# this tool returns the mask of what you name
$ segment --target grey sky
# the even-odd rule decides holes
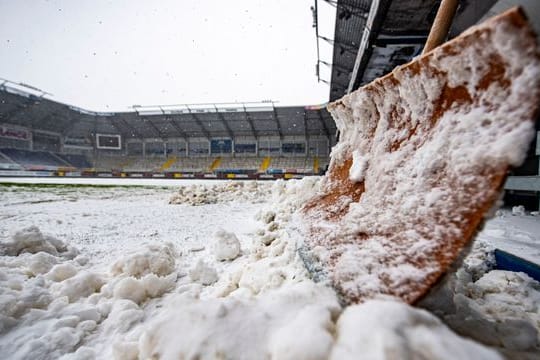
[[[132,105],[275,100],[281,105],[297,105],[322,103],[328,100],[328,85],[317,82],[315,74],[316,48],[310,8],[314,0],[221,0],[163,0],[157,1],[135,0],[108,1],[96,0],[0,0],[0,77],[33,85],[53,94],[52,99],[92,110],[102,111],[123,110]],[[323,1],[319,1],[320,35],[333,38],[335,9]],[[331,63],[332,46],[321,41],[321,59]],[[322,76],[329,80],[330,70],[321,65]]]

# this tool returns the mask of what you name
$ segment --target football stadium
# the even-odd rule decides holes
[[[540,3],[533,0],[308,0],[296,3],[232,2],[203,1],[197,4],[174,2],[75,2],[39,0],[17,3],[0,2],[0,37],[4,68],[0,75],[0,353],[4,359],[538,359],[540,355],[540,42]],[[114,57],[100,60],[101,51],[89,48],[95,32],[121,43],[146,32],[126,58],[134,62],[113,64]],[[19,23],[39,38],[42,26],[53,28],[74,47],[45,46],[17,29]],[[194,76],[169,80],[188,90],[162,90],[158,72],[167,72],[169,62]],[[137,74],[133,83],[113,84],[115,71]],[[204,35],[214,40],[222,54],[205,53]],[[84,48],[94,65],[77,64],[77,48]],[[166,41],[186,37],[174,54]],[[94,70],[104,82],[85,85]],[[256,58],[253,68],[229,65]],[[39,52],[50,55],[51,64],[39,64]],[[258,79],[259,73],[275,78],[276,86]],[[64,90],[59,83],[81,88],[80,94]],[[51,68],[62,57],[68,61],[59,68]],[[309,91],[320,93],[301,103]],[[229,36],[238,25],[244,33]],[[83,77],[75,81],[71,67]],[[243,75],[253,85],[241,85]],[[114,56],[126,50],[113,48]],[[89,29],[75,25],[89,22]]]

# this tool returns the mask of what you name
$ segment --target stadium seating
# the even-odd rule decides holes
[[[148,158],[139,158],[134,160],[130,162],[125,166],[123,168],[124,171],[129,172],[133,171],[137,172],[137,171],[141,172],[145,171],[152,172],[157,172],[161,170],[161,168],[166,161],[163,157],[150,157]]]
[[[207,157],[197,157],[191,158],[183,157],[178,159],[175,163],[170,166],[169,171],[190,172],[208,172],[215,158]]]
[[[72,166],[79,169],[85,169],[92,168],[92,165],[84,155],[70,154],[54,154]]]
[[[214,170],[220,171],[218,170],[225,170],[230,169],[252,171],[258,171],[261,165],[263,159],[256,157],[247,157],[243,158],[239,157],[225,157],[227,158],[222,158],[222,160],[218,167]]]
[[[0,150],[1,152],[10,159],[25,168],[31,169],[31,168],[54,169],[65,167],[70,167],[69,163],[66,162],[60,158],[49,152],[41,151],[33,151],[21,149],[4,148]]]
[[[18,164],[12,161],[7,157],[0,152],[0,170],[20,170],[21,168],[22,167]]]
[[[98,154],[97,158],[90,160],[85,155],[67,154],[59,154],[43,151],[33,151],[22,149],[2,148],[0,152],[0,169],[5,170],[27,169],[60,170],[71,168],[83,170],[92,169],[99,172],[151,172],[155,173],[166,172],[207,173],[267,173],[272,174],[295,173],[316,173],[328,167],[328,158],[308,157],[240,157],[225,156],[221,157],[172,157],[166,158],[162,156],[149,157],[143,158],[139,156],[117,156]]]
[[[97,171],[121,171],[132,162],[134,162],[138,157],[116,156],[108,156],[100,155],[94,159],[94,164],[93,168]]]

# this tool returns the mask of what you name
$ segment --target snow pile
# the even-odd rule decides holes
[[[175,261],[176,255],[174,245],[168,243],[163,245],[152,244],[148,245],[141,249],[126,255],[115,262],[111,268],[111,273],[116,276],[123,274],[128,276],[139,277],[148,274],[154,274],[158,276],[165,276],[172,273],[175,268]]]
[[[214,248],[214,252],[216,260],[220,261],[233,260],[239,256],[241,251],[240,244],[238,239],[234,233],[227,232],[221,229],[214,234],[215,240]]]
[[[523,205],[520,205],[512,207],[512,215],[517,216],[525,216],[526,214],[525,208]]]
[[[261,202],[265,201],[265,197],[269,192],[273,184],[268,182],[246,181],[228,181],[226,182],[217,182],[213,185],[203,184],[195,184],[188,186],[181,186],[177,194],[173,195],[169,201],[170,204],[202,205],[211,204],[224,203],[233,201],[244,202]]]
[[[279,359],[327,359],[332,343],[332,325],[331,318],[339,313],[339,307],[331,291],[323,287],[306,282],[281,288],[256,298],[240,298],[232,297],[212,299],[197,299],[197,294],[184,294],[177,297],[160,316],[153,320],[139,341],[140,351],[139,358],[188,358],[211,359],[217,358],[240,359],[272,358]]]
[[[98,355],[97,350],[82,345],[95,338],[95,334],[98,329],[100,335],[93,345],[98,347],[128,332],[143,319],[144,312],[140,307],[153,298],[158,298],[175,287],[177,278],[175,270],[175,259],[177,255],[172,245],[149,245],[123,257],[113,264],[110,274],[95,271],[85,256],[72,257],[79,251],[61,241],[43,233],[36,226],[15,232],[3,247],[7,254],[18,254],[18,256],[5,255],[0,257],[0,331],[2,338],[0,345],[1,352],[14,359],[33,358],[58,358],[66,354],[75,354],[82,357],[93,358]]]
[[[540,352],[540,283],[532,279],[525,274],[498,270],[493,270],[495,261],[492,248],[482,241],[477,241],[471,252],[465,259],[461,268],[447,276],[437,289],[421,302],[421,306],[431,311],[440,317],[456,332],[493,347],[499,348],[506,355],[512,357],[521,357],[527,354],[534,354]]]
[[[192,281],[197,282],[203,285],[211,285],[215,283],[218,279],[217,271],[212,267],[200,259],[195,266],[189,271],[189,276]]]
[[[540,351],[540,336],[539,332],[540,320],[540,283],[521,273],[495,270],[488,273],[473,283],[468,284],[466,291],[455,295],[454,300],[456,307],[456,312],[443,317],[457,332],[471,337],[486,344],[511,350],[530,351]]]
[[[203,359],[226,358],[240,359],[267,358],[279,359],[416,358],[444,359],[449,357],[499,359],[497,352],[452,333],[435,315],[463,335],[460,326],[468,322],[489,326],[487,342],[511,356],[535,354],[534,341],[538,333],[538,292],[536,283],[521,275],[492,272],[493,255],[486,243],[477,242],[459,270],[432,304],[433,314],[387,299],[380,299],[342,309],[332,288],[312,281],[296,251],[298,239],[290,227],[295,212],[320,188],[319,178],[307,178],[302,181],[275,181],[258,200],[267,199],[269,203],[245,211],[246,217],[257,217],[259,228],[223,230],[224,226],[206,223],[212,230],[199,238],[199,243],[186,242],[187,234],[176,234],[174,245],[164,241],[145,244],[130,236],[131,249],[109,263],[87,256],[86,248],[78,247],[81,255],[71,258],[44,252],[22,252],[17,256],[0,256],[0,354],[13,359],[37,358],[94,359],[198,358]],[[230,213],[231,205],[225,204],[221,213],[225,217]],[[191,237],[201,233],[201,227],[193,227]],[[180,224],[179,229],[189,229],[187,222]],[[32,232],[48,239],[40,230]],[[74,239],[61,237],[66,243]],[[15,242],[12,235],[6,243]],[[118,244],[110,242],[111,249]],[[518,326],[525,330],[515,331]]]
[[[128,299],[138,304],[142,303],[148,299],[161,296],[166,292],[174,288],[177,278],[175,271],[175,259],[177,255],[174,246],[169,243],[163,245],[149,244],[144,247],[129,254],[118,260],[111,268],[111,274],[115,277],[102,289],[105,295],[112,296],[116,299]]]
[[[0,257],[0,287],[2,291],[0,297],[0,330],[2,334],[1,353],[10,354],[9,358],[56,358],[76,350],[84,337],[91,335],[102,318],[102,314],[94,306],[83,303],[75,303],[81,298],[95,293],[104,282],[98,274],[81,271],[81,265],[87,262],[84,257],[74,257],[79,252],[74,248],[53,237],[43,234],[38,227],[29,227],[16,232],[11,236],[11,240],[3,244],[4,253],[9,255]]]
[[[397,359],[401,358],[420,359],[503,359],[498,353],[482,346],[470,340],[463,339],[448,329],[438,318],[426,311],[414,308],[399,302],[379,300],[372,300],[362,304],[347,307],[341,315],[337,322],[337,339],[331,359],[358,359],[359,357],[369,359]]]
[[[212,266],[199,259],[190,273],[190,280],[208,286],[202,288],[187,284],[171,298],[166,308],[147,325],[137,344],[119,344],[116,348],[118,354],[138,356],[142,358],[191,358],[211,359],[216,357],[246,359],[266,357],[280,359],[333,359],[366,357],[385,359],[392,353],[399,357],[405,352],[413,357],[448,358],[448,353],[473,354],[485,359],[500,359],[497,353],[454,334],[434,316],[404,304],[382,301],[357,306],[354,311],[346,311],[342,314],[336,295],[329,287],[312,282],[296,252],[296,238],[290,236],[289,221],[296,210],[318,190],[319,180],[307,178],[301,181],[277,182],[272,186],[270,205],[256,214],[263,226],[256,234],[255,241],[247,247],[234,262],[227,263],[217,260]],[[224,272],[217,281],[215,266],[227,266],[221,268]],[[220,234],[217,239],[232,238],[234,234]],[[208,273],[209,280],[200,281]],[[359,348],[357,342],[368,345]],[[386,318],[382,324],[379,318]],[[385,317],[390,311],[393,315]],[[120,349],[127,349],[125,354]]]
[[[51,236],[45,235],[41,233],[40,229],[35,226],[31,226],[16,232],[12,237],[12,241],[0,243],[0,255],[17,256],[24,253],[31,253],[33,254],[41,252],[47,253],[56,256],[61,256],[67,258],[74,258],[77,254],[77,250],[65,244],[61,241]]]

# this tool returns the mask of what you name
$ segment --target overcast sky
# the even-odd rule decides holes
[[[94,111],[125,110],[132,105],[170,104],[274,100],[280,105],[303,105],[324,103],[328,100],[329,88],[327,84],[318,83],[315,75],[316,53],[315,31],[312,27],[311,0],[155,0],[116,0],[112,1],[92,0],[0,0],[0,77],[32,85],[53,94],[49,98]],[[320,34],[333,39],[335,9],[323,1],[319,0],[319,18]],[[321,40],[321,59],[332,63],[332,46]],[[322,64],[321,69],[322,76],[329,80],[331,70]]]

